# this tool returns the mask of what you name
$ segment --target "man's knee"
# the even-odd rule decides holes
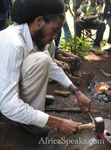
[[[75,23],[76,27],[79,25],[80,21],[78,20],[76,20]]]
[[[39,71],[48,73],[50,68],[50,60],[48,56],[43,52],[37,52],[32,54],[31,54],[27,57],[25,58],[21,69],[21,78],[24,78],[25,76],[29,76],[27,75],[34,73],[32,74],[37,74]]]
[[[104,22],[102,21],[100,21],[100,23],[102,30],[105,30],[106,26]]]
[[[41,66],[46,67],[44,66],[50,67],[50,60],[48,56],[46,56],[48,55],[43,52],[37,52],[36,56],[37,54],[37,61],[40,65]]]
[[[102,20],[102,25],[105,29],[106,25]]]

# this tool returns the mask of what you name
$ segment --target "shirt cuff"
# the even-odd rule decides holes
[[[49,118],[49,115],[41,111],[37,110],[36,114],[37,112],[36,116],[38,116],[34,123],[35,126],[44,127],[46,124]]]
[[[72,84],[73,84],[71,80],[66,76],[61,82],[61,85],[66,88],[67,88]]]

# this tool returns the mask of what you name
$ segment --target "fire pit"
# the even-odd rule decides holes
[[[90,92],[90,93],[94,99],[99,100],[97,101],[102,101],[107,102],[111,101],[111,81],[105,82],[100,82],[94,81],[96,82],[90,82],[89,86],[88,87],[88,92]]]

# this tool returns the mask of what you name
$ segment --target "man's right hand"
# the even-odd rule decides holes
[[[74,133],[79,133],[82,131],[77,127],[83,123],[76,122],[70,119],[68,120],[69,119],[65,119],[53,116],[49,116],[49,118],[47,124],[48,125],[56,128],[61,132],[64,134],[69,135],[76,134]]]
[[[58,127],[58,131],[59,130],[63,133],[67,135],[71,135],[76,133],[80,133],[81,132],[79,128],[77,127],[83,123],[79,123],[72,120],[63,119],[63,123],[60,123],[62,124]]]

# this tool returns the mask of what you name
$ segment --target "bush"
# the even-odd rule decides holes
[[[64,43],[65,38],[62,38],[62,39],[59,45],[60,48],[68,52],[73,53],[75,52],[75,54],[81,57],[83,57],[91,52],[91,42],[87,41],[85,41],[82,39],[78,37],[77,36],[75,40],[74,41],[74,36],[73,38],[69,40],[69,41]]]

